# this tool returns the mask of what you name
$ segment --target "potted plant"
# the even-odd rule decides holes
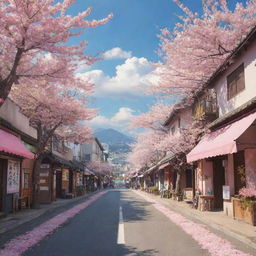
[[[152,193],[155,195],[159,195],[159,191],[157,187],[156,186],[153,186],[149,187],[149,189],[151,192]]]
[[[236,198],[232,198],[234,210],[234,218],[243,220],[246,222],[251,224],[255,226],[256,224],[256,190],[251,188],[241,188],[239,192],[239,196]]]

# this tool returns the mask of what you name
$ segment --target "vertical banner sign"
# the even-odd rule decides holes
[[[8,160],[7,180],[7,194],[16,193],[20,192],[19,191],[20,181],[20,163],[21,162],[17,161]]]
[[[62,180],[65,181],[69,181],[69,170],[65,169],[63,169],[62,172]]]
[[[230,200],[231,199],[230,194],[230,186],[223,186],[223,199],[226,200]]]

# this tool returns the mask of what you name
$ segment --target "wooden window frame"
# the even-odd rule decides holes
[[[229,100],[233,98],[245,89],[245,82],[244,67],[244,63],[243,63],[237,67],[234,71],[227,76],[227,99]]]

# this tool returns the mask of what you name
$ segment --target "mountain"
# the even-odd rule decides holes
[[[100,128],[102,129],[98,129],[94,132],[94,136],[98,138],[101,143],[105,143],[109,144],[110,151],[113,152],[129,152],[130,150],[130,146],[128,145],[134,142],[134,140],[133,138],[111,128],[107,129],[104,129]]]
[[[124,143],[129,144],[133,142],[134,141],[133,138],[123,134],[123,133],[120,132],[110,128],[108,129],[98,129],[94,132],[94,136],[98,138],[100,142],[105,143],[111,144],[120,143]]]

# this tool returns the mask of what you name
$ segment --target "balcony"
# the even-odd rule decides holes
[[[196,120],[204,118],[205,120],[210,122],[218,118],[218,110],[216,94],[211,90],[208,90],[205,94],[195,101],[193,109],[193,115]]]

